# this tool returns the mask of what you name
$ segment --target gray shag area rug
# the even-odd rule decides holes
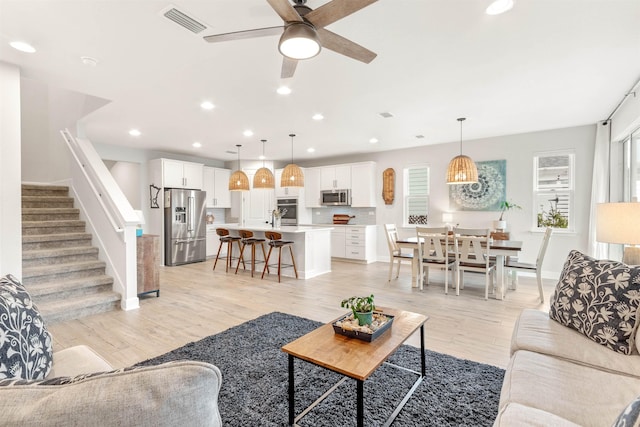
[[[138,366],[153,365],[180,359],[198,360],[216,365],[222,371],[223,379],[219,400],[220,410],[224,426],[285,426],[288,422],[288,380],[287,355],[280,350],[282,346],[318,327],[321,323],[300,317],[274,312],[184,346],[152,359],[139,363]],[[496,416],[504,370],[493,366],[460,359],[426,350],[427,375],[394,421],[394,426],[491,426]],[[401,400],[417,378],[415,374],[383,365],[364,383],[365,411],[365,426],[381,426]],[[327,398],[298,422],[302,426],[343,426],[356,424],[356,381],[349,378]],[[342,378],[340,374],[295,359],[296,410],[298,414]],[[420,348],[404,345],[388,360],[392,363],[418,371],[420,364]],[[428,322],[424,333],[428,342]]]

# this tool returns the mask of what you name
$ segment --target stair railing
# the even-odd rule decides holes
[[[136,229],[140,221],[129,202],[89,140],[75,138],[66,128],[61,133],[71,154],[72,189],[82,216],[94,237],[94,242],[100,250],[100,258],[107,263],[106,272],[114,278],[114,291],[121,294],[121,306],[124,311],[140,307],[137,295],[137,266]]]

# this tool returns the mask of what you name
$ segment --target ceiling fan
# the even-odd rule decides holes
[[[281,77],[288,78],[294,75],[298,60],[310,58],[317,55],[322,47],[365,63],[370,63],[377,55],[373,52],[347,39],[324,28],[340,19],[349,15],[377,1],[378,0],[332,0],[314,10],[305,5],[306,0],[293,0],[295,4],[290,4],[288,0],[266,0],[269,4],[281,18],[285,22],[283,26],[270,27],[205,36],[204,40],[212,43],[282,34],[278,47],[283,57]]]

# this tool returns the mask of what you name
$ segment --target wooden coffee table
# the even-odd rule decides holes
[[[391,327],[371,343],[335,333],[331,322],[283,346],[281,350],[288,354],[289,398],[289,425],[294,425],[342,383],[346,378],[340,381],[296,417],[295,412],[294,357],[336,372],[357,380],[357,423],[359,427],[364,425],[363,386],[366,379],[382,364],[420,327],[421,368],[420,372],[414,371],[419,377],[384,425],[389,426],[393,421],[425,376],[424,325],[428,317],[421,314],[377,306],[376,310],[395,316]]]

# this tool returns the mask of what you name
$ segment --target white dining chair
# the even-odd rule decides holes
[[[398,233],[397,228],[395,224],[384,224],[388,244],[390,260],[389,261],[389,268],[388,281],[390,282],[393,270],[394,262],[397,262],[396,280],[399,276],[400,267],[402,260],[413,260],[413,253],[409,254],[402,252],[401,248],[397,245],[398,237]]]
[[[494,282],[492,277],[495,272],[495,261],[490,259],[489,253],[490,249],[490,229],[471,229],[455,228],[454,231],[457,268],[459,274],[458,283],[456,289],[456,295],[459,295],[459,288],[464,286],[464,271],[485,273],[485,299],[488,299],[489,285]]]
[[[456,259],[452,250],[453,240],[453,234],[450,239],[448,232],[448,228],[444,227],[436,228],[421,227],[417,226],[416,231],[418,246],[419,272],[419,278],[420,288],[422,291],[424,283],[429,284],[429,268],[433,267],[445,270],[445,294],[448,294],[449,274],[449,270],[451,269],[455,284],[457,281]]]
[[[505,268],[517,274],[517,272],[522,272],[535,273],[537,281],[540,298],[540,302],[544,303],[544,295],[541,272],[542,274],[542,266],[549,242],[553,230],[551,227],[547,227],[544,234],[535,263],[536,264],[519,262],[515,260],[508,260],[505,264]]]

